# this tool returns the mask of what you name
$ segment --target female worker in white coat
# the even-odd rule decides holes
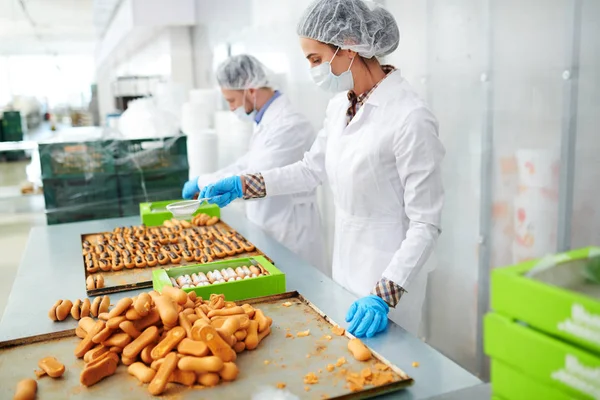
[[[358,0],[318,0],[307,9],[298,26],[301,47],[311,66],[310,72],[316,84],[325,89],[340,93],[329,102],[323,127],[311,149],[301,161],[286,167],[264,170],[219,182],[204,189],[202,197],[213,197],[213,201],[242,197],[271,197],[312,190],[328,178],[332,188],[336,212],[333,269],[333,280],[361,298],[352,304],[346,317],[351,334],[370,337],[386,328],[389,306],[396,307],[393,319],[411,333],[418,334],[428,272],[424,266],[433,249],[439,234],[443,195],[440,167],[445,151],[438,137],[438,122],[428,107],[397,69],[391,66],[382,66],[377,58],[395,51],[399,41],[399,31],[393,16],[375,3]]]
[[[222,93],[230,108],[239,118],[253,122],[254,128],[248,152],[234,163],[214,173],[199,176],[186,183],[183,189],[183,198],[190,199],[206,185],[219,179],[237,174],[286,166],[302,159],[305,152],[309,150],[315,139],[315,131],[307,119],[293,108],[286,96],[273,89],[266,69],[255,57],[247,55],[232,56],[218,67],[216,74]],[[321,232],[321,222],[314,188],[304,191],[300,191],[259,201],[247,202],[246,211],[248,219],[264,229],[275,239],[328,275],[330,274],[325,265]]]

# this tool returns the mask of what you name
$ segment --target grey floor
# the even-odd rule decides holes
[[[21,185],[26,182],[26,168],[30,161],[20,161],[18,162],[0,162],[0,295],[0,318],[1,318],[24,250],[31,227],[46,224],[44,213],[44,202],[43,195],[22,195],[20,191]]]

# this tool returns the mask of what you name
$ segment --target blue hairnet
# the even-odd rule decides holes
[[[381,57],[391,53],[397,48],[399,41],[399,30],[393,15],[376,3],[359,0],[317,0],[309,6],[300,20],[297,29],[297,34],[303,37],[334,45],[343,49],[349,49],[354,51],[364,58]]]
[[[231,57],[225,61],[217,68],[216,75],[217,82],[222,89],[238,90],[251,89],[256,89],[266,87],[271,87],[271,83],[268,77],[267,71],[263,64],[254,57],[250,55],[237,55]]]

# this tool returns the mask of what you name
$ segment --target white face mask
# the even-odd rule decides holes
[[[245,108],[245,104],[244,104],[233,110],[234,115],[240,119],[241,121],[248,122],[255,122],[256,112],[257,114],[256,107],[256,98],[255,96],[253,106],[253,110],[249,113],[246,112]],[[244,99],[245,101],[245,97],[246,91],[244,91]]]
[[[339,49],[338,48],[329,62],[324,62],[310,69],[311,76],[313,80],[318,86],[324,90],[337,93],[340,92],[350,90],[354,87],[353,77],[350,69],[356,55],[352,59],[348,70],[339,75],[335,75],[332,71],[331,66],[331,62],[336,56]]]

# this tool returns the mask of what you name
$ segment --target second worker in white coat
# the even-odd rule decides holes
[[[248,55],[237,55],[230,58],[218,67],[216,76],[224,98],[232,111],[238,118],[255,124],[248,152],[234,163],[214,173],[196,177],[185,184],[182,193],[183,199],[190,199],[206,185],[228,176],[285,166],[301,160],[315,140],[316,133],[308,120],[293,108],[286,96],[273,89],[267,70],[255,57]],[[332,272],[326,267],[323,249],[323,240],[321,234],[321,221],[318,209],[315,188],[308,190],[270,198],[263,201],[251,201],[246,203],[246,213],[249,220],[266,230],[271,236],[329,276]]]
[[[323,127],[311,149],[300,162],[281,168],[257,170],[252,173],[220,181],[204,189],[201,195],[222,206],[232,199],[242,197],[270,197],[313,190],[327,178],[331,186],[336,213],[333,264],[333,280],[360,298],[350,306],[346,319],[350,324],[348,331],[356,336],[370,337],[386,329],[390,307],[395,308],[392,318],[409,332],[418,335],[429,270],[426,264],[441,231],[440,225],[443,202],[443,191],[440,168],[445,151],[438,137],[438,122],[428,106],[397,69],[390,65],[381,65],[378,58],[388,55],[398,47],[399,31],[393,16],[376,2],[357,0],[317,0],[309,6],[298,25],[297,32],[314,81],[322,89],[339,93],[329,102]]]

